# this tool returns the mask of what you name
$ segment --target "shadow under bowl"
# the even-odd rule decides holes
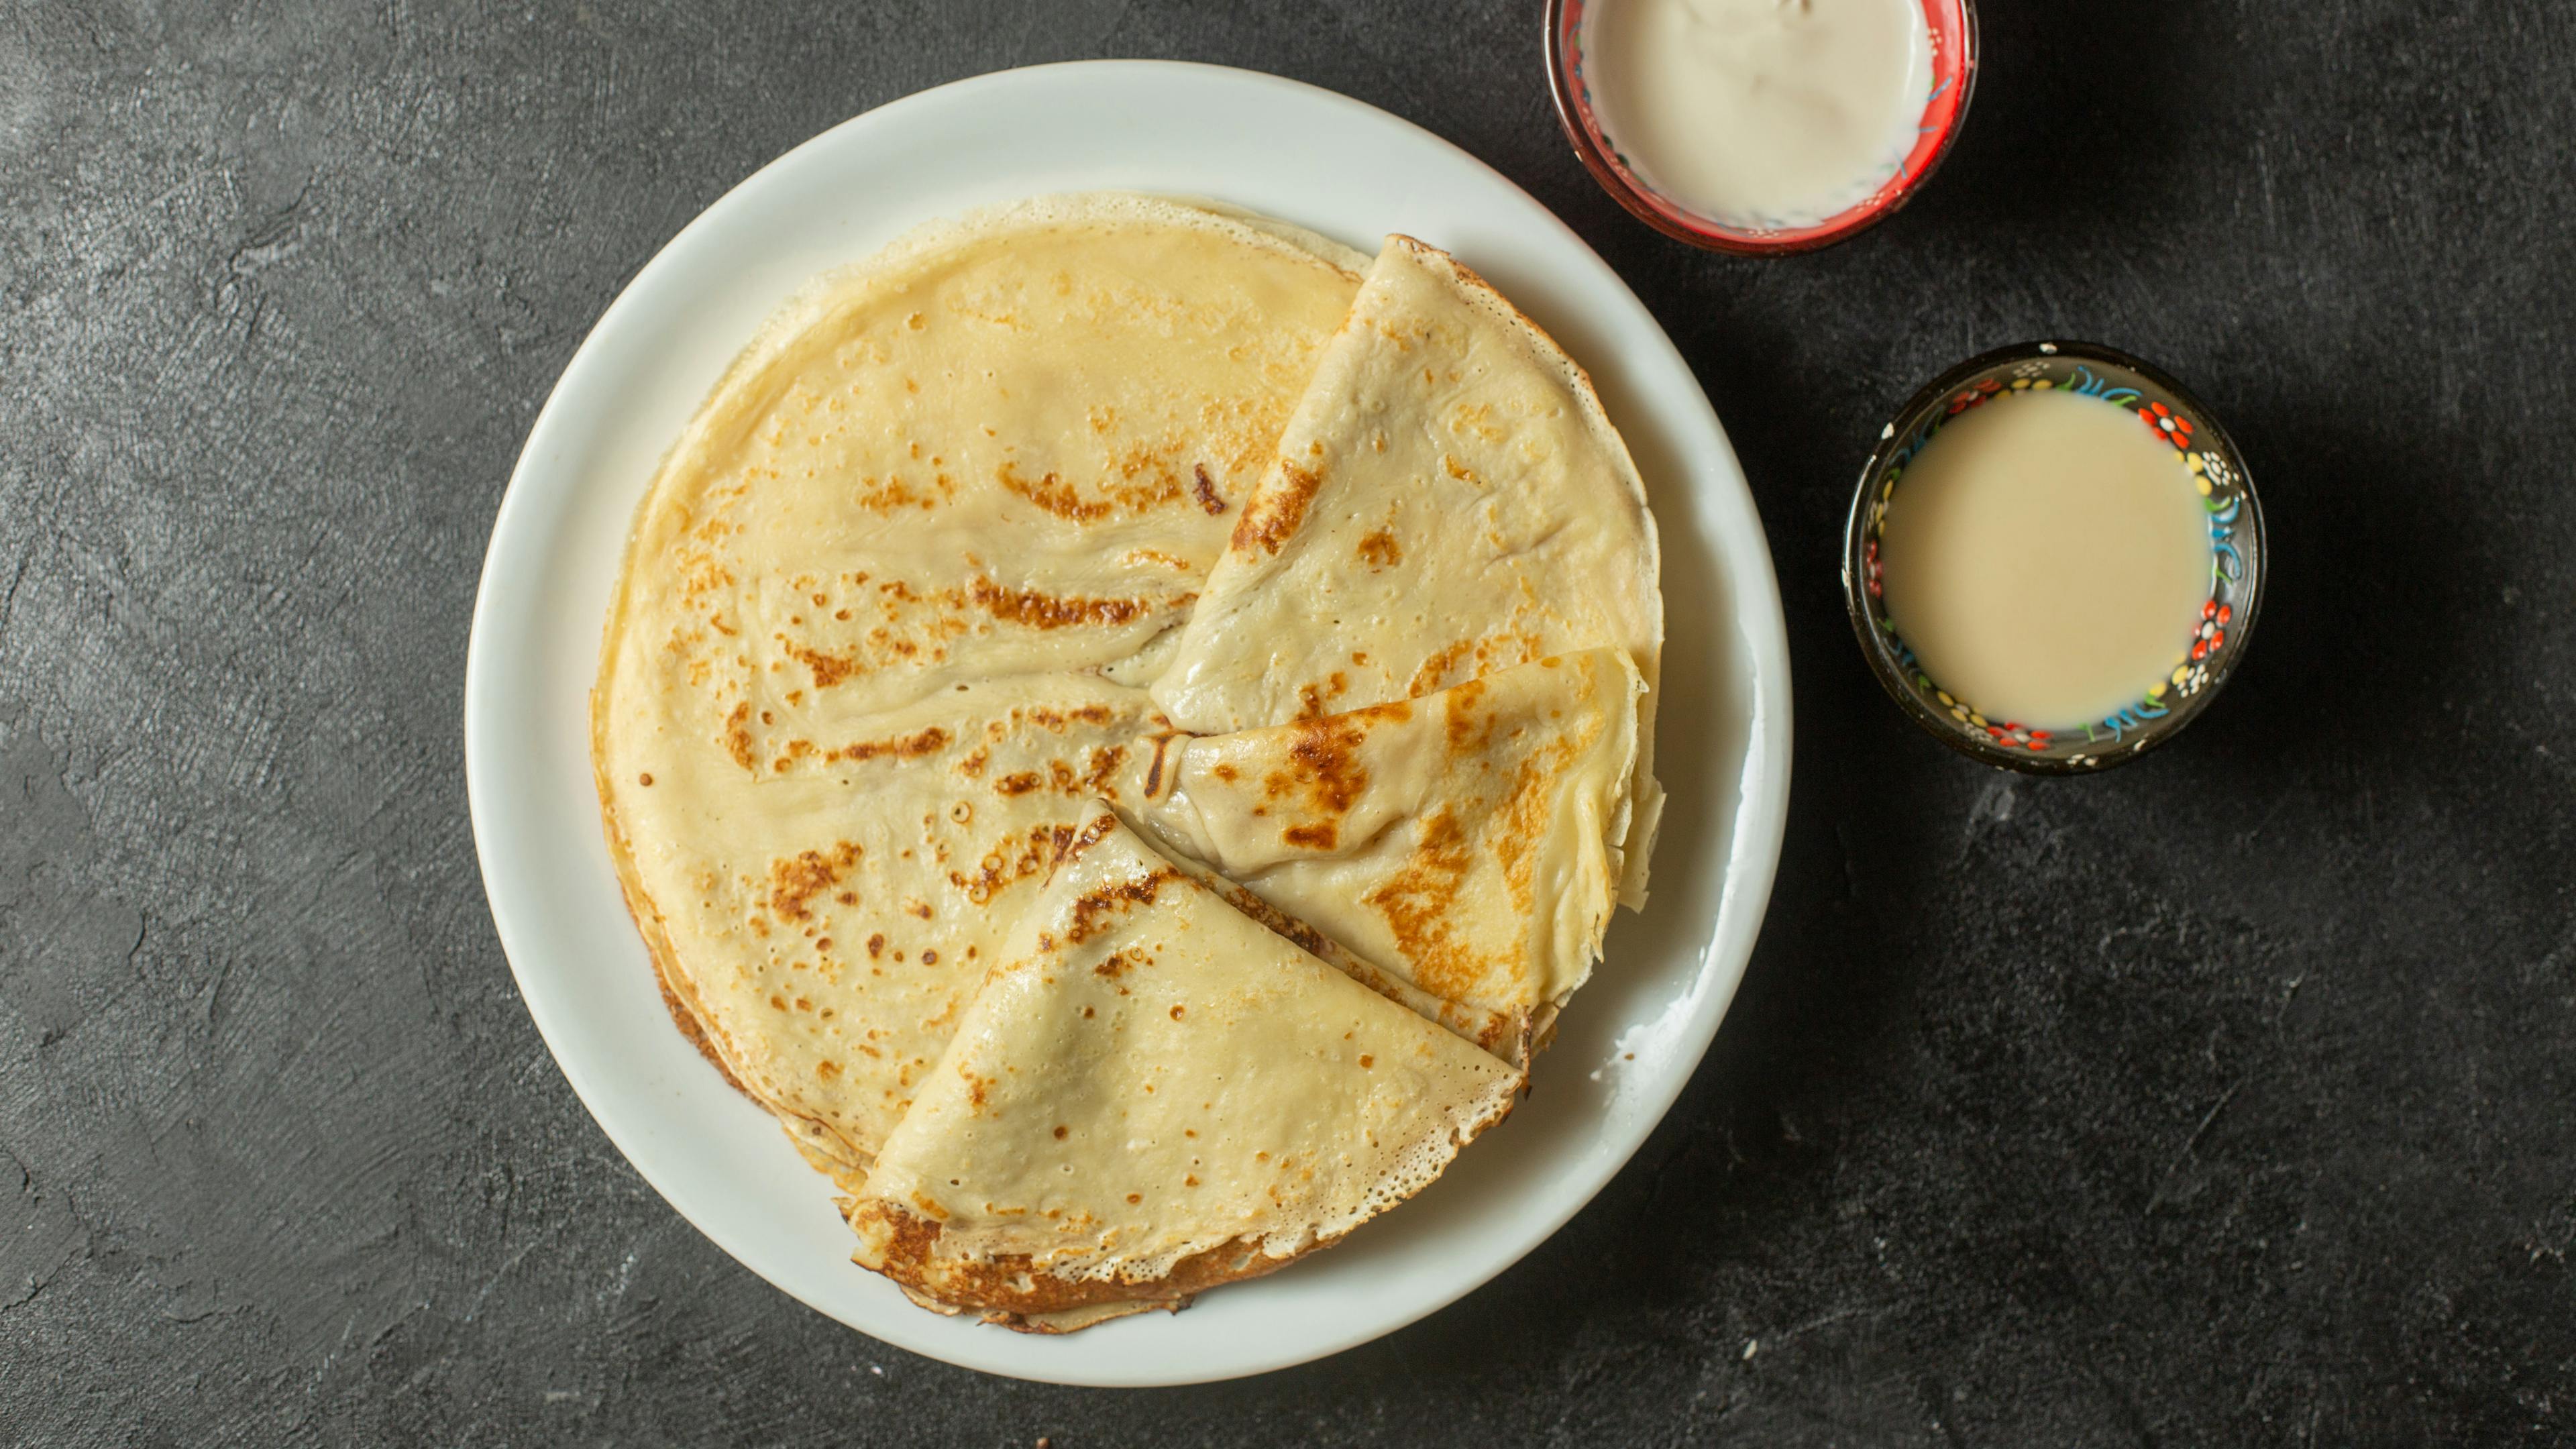
[[[2126,762],[2173,737],[2206,710],[2241,659],[2257,616],[2265,574],[2265,525],[2252,481],[2239,451],[2207,409],[2174,379],[2139,359],[2100,344],[2043,340],[1992,350],[1952,368],[1914,395],[1885,428],[1861,476],[1847,524],[1842,578],[1850,621],[1872,672],[1909,718],[1947,745],[1987,764],[2034,774],[2079,774]],[[2177,451],[2203,496],[2209,526],[2211,593],[2191,634],[2178,642],[2181,661],[2132,703],[2100,720],[2068,728],[2040,729],[1990,714],[1932,679],[1889,618],[1880,583],[1880,538],[1888,507],[1906,468],[1948,422],[1990,402],[2032,389],[2074,391],[2135,412]]]
[[[1612,197],[1640,220],[1671,237],[1706,249],[1742,255],[1782,255],[1818,249],[1855,235],[1898,211],[1930,178],[1949,151],[1965,120],[1977,70],[1978,34],[1975,0],[1920,0],[1930,46],[1931,82],[1914,140],[1860,200],[1822,214],[1751,218],[1718,218],[1680,202],[1644,179],[1601,121],[1591,85],[1591,19],[1596,9],[1632,0],[1547,0],[1545,45],[1549,83],[1558,117],[1581,162]]]

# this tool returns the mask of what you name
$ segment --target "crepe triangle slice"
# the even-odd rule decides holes
[[[1604,645],[1625,649],[1650,691],[1641,703],[1632,815],[1623,845],[1622,901],[1642,906],[1646,864],[1663,795],[1650,769],[1654,696],[1663,631],[1656,533],[1638,473],[1582,370],[1491,287],[1442,251],[1395,235],[1373,264],[1281,437],[1278,462],[1245,505],[1152,694],[1176,726],[1200,734],[1234,731],[1421,695],[1533,659]]]
[[[1408,984],[1507,1028],[1483,1044],[1509,1059],[1526,1060],[1520,1045],[1589,974],[1616,901],[1621,839],[1628,833],[1638,700],[1645,687],[1624,652],[1604,647],[1515,667],[1440,692],[1332,716],[1217,736],[1165,738],[1128,754],[1145,772],[1121,797],[1147,832]]]
[[[1103,804],[1086,818],[905,1117],[886,1141],[848,1217],[861,1242],[855,1257],[928,1305],[1038,1331],[1059,1331],[1146,1307],[1180,1308],[1204,1288],[1268,1272],[1345,1234],[1434,1180],[1463,1145],[1508,1114],[1523,1074],[1444,1029],[1363,987],[1242,914],[1150,848]]]

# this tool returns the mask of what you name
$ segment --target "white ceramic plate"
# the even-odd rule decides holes
[[[532,1016],[566,1076],[613,1142],[680,1213],[753,1271],[820,1311],[887,1342],[960,1365],[1026,1378],[1099,1385],[1172,1384],[1251,1374],[1321,1357],[1387,1333],[1456,1300],[1519,1259],[1577,1212],[1626,1163],[1698,1065],[1747,963],[1777,863],[1789,784],[1789,679],[1780,604],[1760,523],[1723,431],[1687,366],[1635,295],[1567,227],[1509,181],[1438,137],[1350,98],[1260,74],[1189,64],[1097,62],[1002,72],[924,92],[855,118],[771,164],[708,209],[642,270],[576,353],[534,427],[498,514],[472,628],[463,724],[474,831],[497,929]],[[1041,193],[1122,187],[1219,198],[1310,227],[1373,253],[1383,233],[1400,230],[1448,249],[1489,278],[1589,368],[1647,481],[1661,531],[1669,632],[1658,766],[1670,794],[1647,913],[1618,917],[1603,966],[1573,1002],[1521,1108],[1411,1204],[1277,1275],[1210,1293],[1183,1315],[1141,1315],[1056,1339],[926,1313],[849,1259],[851,1241],[826,1188],[760,1111],[731,1091],[672,1026],[617,888],[601,834],[586,748],[586,696],[622,543],[658,459],[735,353],[797,286],[926,220]]]

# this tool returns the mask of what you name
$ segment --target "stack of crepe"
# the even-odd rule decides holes
[[[1613,907],[1640,904],[1660,797],[1648,761],[1661,619],[1654,530],[1634,468],[1581,371],[1483,281],[1437,249],[1394,236],[1374,260],[1289,226],[1217,207],[1117,194],[1044,199],[923,232],[801,296],[730,370],[672,451],[643,506],[608,624],[593,713],[596,778],[620,879],[679,1027],[836,1182],[864,1263],[931,1308],[1057,1332],[1276,1269],[1411,1195],[1511,1107],[1557,1010],[1592,970]]]

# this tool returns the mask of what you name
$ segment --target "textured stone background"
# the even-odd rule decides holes
[[[1938,184],[1893,224],[1818,257],[1756,264],[1692,254],[1628,222],[1576,167],[1544,99],[1535,0],[1386,7],[1361,1],[529,6],[0,3],[0,1441],[90,1445],[411,1442],[1138,1443],[1989,1445],[2564,1443],[2576,1438],[2576,742],[2574,259],[2576,12],[2560,0],[1989,4],[1988,59],[1970,129]],[[1008,65],[1101,54],[1230,60],[1342,89],[1456,138],[1566,215],[1662,316],[1731,427],[1773,535],[1796,652],[1799,782],[1778,893],[1746,989],[1695,1084],[1633,1165],[1566,1231],[1462,1307],[1339,1359],[1235,1385],[1115,1395],[993,1381],[880,1347],[792,1304],[717,1253],[642,1186],[573,1100],[519,1006],[479,895],[458,757],[463,640],[487,527],[532,412],[603,305],[681,223],[771,156],[851,114],[931,84]],[[2250,455],[2276,530],[2276,580],[2249,663],[2221,707],[2169,752],[2094,781],[2037,784],[1988,774],[1911,731],[1868,680],[1842,622],[1834,562],[1850,477],[1885,410],[1968,351],[2042,333],[2099,337],[2163,361],[2213,399]]]

